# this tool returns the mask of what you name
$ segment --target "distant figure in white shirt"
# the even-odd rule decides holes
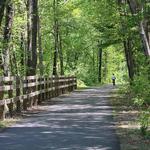
[[[113,86],[115,86],[115,82],[116,78],[114,74],[112,76],[112,80]]]

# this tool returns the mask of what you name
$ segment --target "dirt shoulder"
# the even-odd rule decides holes
[[[133,105],[131,101],[126,99],[125,97],[115,96],[115,98],[112,98],[111,101],[112,104],[114,109],[114,117],[117,123],[117,133],[120,139],[121,146],[121,150],[149,150],[150,144],[150,138],[148,137],[143,137],[140,133],[140,127],[138,123],[138,119],[139,111],[138,112],[137,108],[133,107]]]

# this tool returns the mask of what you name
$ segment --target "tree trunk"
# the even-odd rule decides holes
[[[0,106],[0,121],[5,119],[5,112],[4,105],[2,106]],[[0,91],[0,101],[3,100],[4,96],[4,92],[2,91]],[[0,85],[3,86],[3,81],[2,82],[1,80]]]
[[[141,37],[144,49],[144,52],[146,56],[150,56],[150,50],[149,39],[148,35],[149,37],[149,33],[147,32],[148,33],[145,32],[144,23],[142,20],[140,23],[140,28],[141,32],[139,33],[141,33]]]
[[[60,74],[63,75],[64,75],[64,70],[63,57],[63,53],[62,44],[62,40],[60,32],[59,33],[59,52],[60,66]]]
[[[134,62],[132,50],[131,45],[131,40],[130,39],[126,39],[128,40],[124,41],[124,48],[126,59],[128,70],[129,77],[131,81],[134,79],[135,69],[134,71],[135,66],[134,68]]]
[[[20,38],[21,42],[20,42],[21,56],[21,65],[23,69],[23,71],[21,71],[21,74],[20,72],[21,76],[27,75],[26,74],[26,65],[25,67],[26,63],[26,51],[25,42],[24,35],[25,34],[21,33],[21,37]]]
[[[101,84],[102,80],[102,49],[103,48],[99,47],[98,56],[99,56],[99,60],[98,73],[98,80]]]
[[[39,65],[40,75],[42,76],[44,74],[44,70],[43,59],[43,52],[42,45],[41,32],[40,27],[41,29],[40,24],[40,18],[38,14],[38,42],[39,56]]]
[[[138,12],[138,8],[139,6],[136,0],[127,0],[127,2],[130,8],[130,10],[132,14],[136,14]]]
[[[5,27],[4,30],[4,41],[3,45],[4,43],[3,52],[3,72],[4,76],[10,76],[11,74],[11,69],[10,65],[11,67],[10,54],[10,47],[9,43],[10,44],[12,29],[13,21],[13,17],[14,13],[13,6],[12,2],[10,1],[7,6],[6,9]],[[9,109],[9,111],[11,118],[13,114],[13,104],[12,102],[8,105]],[[9,98],[12,98],[13,94],[13,91],[11,90],[8,91]],[[9,82],[11,86],[12,82],[13,81]]]
[[[27,2],[28,18],[28,24],[27,22],[28,30],[28,44],[27,48],[28,54],[27,66],[28,66],[27,70],[27,74],[28,76],[30,75],[34,75],[36,74],[37,58],[37,36],[38,14],[38,0],[28,0]]]
[[[0,0],[0,25],[1,27],[1,23],[4,15],[4,12],[6,5],[7,0]]]
[[[28,17],[27,28],[28,28],[27,33],[28,38],[27,41],[27,70],[26,75],[28,76],[32,76],[36,75],[37,59],[37,43],[38,27],[38,0],[27,0],[27,19]],[[33,98],[31,98],[29,102],[29,107],[32,107],[36,100],[35,97]],[[36,87],[32,88],[29,88],[28,91],[29,93],[35,91],[35,89]],[[27,101],[24,101],[24,109],[27,109]],[[26,91],[28,89],[25,89],[25,93]]]
[[[13,50],[10,56],[10,61],[11,71],[11,75],[14,76],[19,76],[19,68],[17,64],[17,62],[16,55],[14,51]]]
[[[38,67],[39,65],[40,77],[42,77],[44,74],[44,70],[43,59],[43,55],[42,42],[41,33],[40,18],[38,13],[38,44],[39,56],[38,54],[39,58],[39,63]],[[44,98],[44,94],[39,94],[38,97],[38,101],[35,101],[39,104],[41,104],[41,103]],[[42,90],[43,85],[42,84],[38,86],[38,90]],[[41,84],[42,80],[41,78],[40,78],[38,82],[40,82]]]
[[[108,59],[107,61],[108,56],[106,51],[104,51],[104,63],[103,64],[104,68],[103,73],[103,78],[105,82],[107,78],[107,63]]]
[[[13,10],[13,6],[11,2],[7,5],[6,12],[6,19],[4,31],[4,41],[3,56],[3,72],[4,76],[9,76],[10,74],[10,64],[9,66],[10,62],[10,58],[9,43],[11,38],[11,34],[13,19],[13,14],[14,14]]]
[[[134,60],[133,51],[132,53],[133,49],[132,51],[131,40],[133,40],[128,37],[126,39],[124,34],[124,38],[125,38],[123,42],[125,55],[127,64],[128,71],[129,77],[131,81],[134,79],[135,71]],[[118,0],[118,2],[120,10],[121,10],[121,5],[125,5],[128,1],[124,0]],[[125,22],[122,22],[122,27],[124,30],[128,27],[125,26]],[[126,18],[127,14],[126,10],[124,10],[124,11],[124,15]],[[131,7],[136,7],[134,6],[133,6]],[[121,13],[120,14],[121,16]]]
[[[94,73],[95,71],[95,52],[93,48],[92,55],[92,69]]]
[[[57,11],[58,7],[58,0],[54,0],[53,3],[54,17],[54,51],[53,66],[53,75],[57,75],[57,59],[58,55],[59,43],[58,38],[59,40],[58,35],[58,31],[59,33],[58,29],[59,31],[58,22],[58,17],[57,19],[58,15],[58,11],[57,13],[58,9]]]
[[[150,56],[150,48],[149,41],[149,37],[146,36],[150,36],[148,35],[150,34],[146,33],[146,29],[144,25],[144,22],[148,22],[146,20],[146,18],[145,18],[137,24],[139,24],[139,27],[141,36],[141,40],[143,44],[144,52],[144,53],[146,56]],[[134,15],[138,13],[138,12],[143,10],[144,9],[143,6],[141,6],[139,5],[137,0],[127,0],[129,6],[132,14]]]

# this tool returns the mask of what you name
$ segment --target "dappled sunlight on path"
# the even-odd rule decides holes
[[[51,100],[57,102],[52,105],[48,105],[49,103],[48,101],[46,105],[41,106],[44,111],[34,114],[27,115],[23,120],[9,128],[4,132],[0,134],[0,149],[3,150],[119,150],[119,143],[117,137],[115,133],[115,123],[112,118],[112,108],[108,102],[109,92],[113,90],[113,86],[106,86],[99,88],[95,88],[78,91],[76,91],[68,96],[64,95],[57,98]]]

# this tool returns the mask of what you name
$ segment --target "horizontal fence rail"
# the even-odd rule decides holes
[[[37,105],[41,103],[41,102],[68,92],[70,92],[77,88],[77,81],[76,77],[66,77],[62,76],[58,77],[46,77],[30,76],[19,78],[21,77],[14,77],[10,76],[12,77],[0,77],[0,119],[4,119],[6,115],[6,113],[10,115],[10,117],[12,117],[14,112],[15,111],[19,113],[23,110],[27,110],[28,107],[36,106]]]

